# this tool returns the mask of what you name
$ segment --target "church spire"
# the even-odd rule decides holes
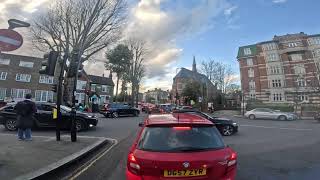
[[[193,72],[197,72],[196,63],[195,56],[193,56],[193,61],[192,70]]]

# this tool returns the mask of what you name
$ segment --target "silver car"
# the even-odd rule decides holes
[[[293,113],[281,112],[277,110],[273,110],[268,108],[257,108],[250,111],[248,111],[245,113],[245,117],[246,117],[253,120],[254,119],[275,119],[284,121],[285,120],[295,120],[299,118],[294,114]]]

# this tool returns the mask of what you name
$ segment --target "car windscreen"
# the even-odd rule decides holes
[[[139,140],[137,148],[141,150],[147,151],[166,152],[187,152],[218,149],[224,148],[224,143],[219,133],[215,127],[208,127],[145,127],[141,136]]]
[[[72,111],[70,110],[72,109],[66,106],[62,105],[61,104],[60,108],[65,111],[68,112]]]

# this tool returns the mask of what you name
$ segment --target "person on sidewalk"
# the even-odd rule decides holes
[[[32,140],[31,133],[31,129],[33,125],[34,117],[34,113],[36,113],[36,107],[35,103],[31,100],[32,96],[31,94],[26,94],[25,96],[25,100],[21,101],[16,104],[15,108],[17,115],[17,121],[18,135],[18,139],[21,140],[25,140],[29,141]]]

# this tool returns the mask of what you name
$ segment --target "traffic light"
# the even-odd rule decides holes
[[[56,64],[59,54],[57,51],[52,51],[48,54],[45,54],[44,57],[44,61],[42,61],[41,66],[41,68],[39,72],[41,74],[45,74],[50,76],[54,76],[55,68]]]
[[[74,55],[73,53],[72,60],[69,65],[68,70],[68,77],[75,77],[75,76],[78,72],[78,77],[81,77],[83,73],[83,66],[82,62],[84,61],[82,57],[80,61],[80,63],[78,60],[78,55],[75,53]],[[80,64],[78,70],[77,68],[78,64],[79,62]]]
[[[56,93],[57,91],[57,84],[53,84],[52,87],[52,91]]]

